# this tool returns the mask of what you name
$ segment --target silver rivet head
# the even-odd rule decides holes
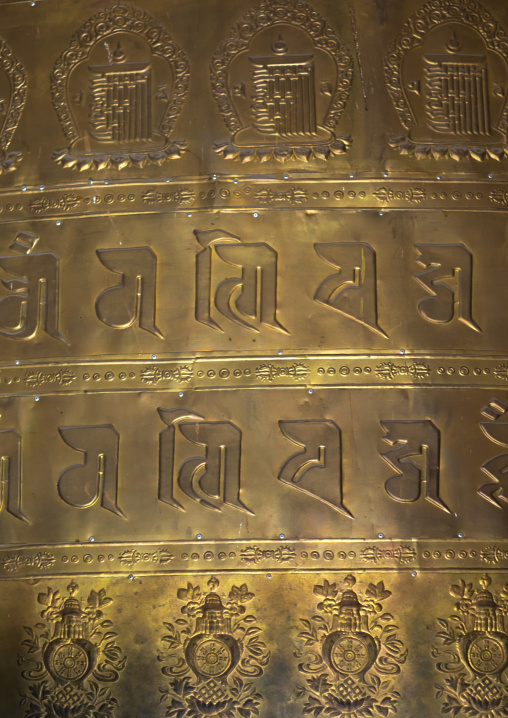
[[[254,218],[258,218],[259,216],[258,212],[254,212],[253,215]]]
[[[134,579],[134,575],[133,574],[129,574],[127,578],[132,581]]]
[[[183,391],[179,391],[178,394],[179,398],[183,398],[184,394],[184,392]]]
[[[412,577],[416,577],[417,576],[417,572],[415,571],[414,570],[411,574]]]
[[[271,579],[272,577],[272,576],[269,572],[266,576],[267,579]]]
[[[203,539],[202,538],[202,534],[200,533],[199,533],[196,535],[196,539],[199,540]]]
[[[463,538],[464,537],[464,533],[463,532],[459,532],[458,535],[459,538]]]
[[[152,354],[152,360],[156,360],[157,359],[157,355],[156,354]]]
[[[90,542],[95,542],[95,538],[94,536],[90,536],[89,539]]]
[[[279,536],[279,537],[282,541],[285,537],[285,534],[284,533],[280,533]]]
[[[39,400],[39,396],[35,396],[34,399],[37,403]]]
[[[309,394],[313,394],[314,392],[315,391],[311,388],[309,388],[308,391]]]
[[[378,537],[379,539],[383,539],[384,537],[384,535],[381,531],[379,534],[378,532]]]

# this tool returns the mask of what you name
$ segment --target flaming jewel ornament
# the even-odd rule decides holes
[[[216,592],[219,585],[218,578],[212,577],[208,582],[209,591],[203,595],[199,586],[188,585],[178,590],[177,597],[186,602],[181,611],[186,617],[163,623],[168,632],[162,639],[166,649],[159,654],[159,659],[163,664],[162,673],[171,679],[170,685],[161,689],[161,701],[168,704],[165,714],[167,718],[182,718],[212,715],[228,718],[248,718],[259,713],[258,707],[263,697],[257,692],[254,680],[243,680],[260,677],[271,656],[265,645],[259,638],[261,630],[256,624],[255,616],[246,614],[245,604],[254,598],[254,594],[249,592],[246,584],[232,587],[227,597],[222,597]]]
[[[460,580],[459,585],[451,585],[450,594],[460,600],[455,605],[456,614],[446,619],[437,619],[442,630],[436,634],[440,644],[433,649],[433,656],[438,659],[437,669],[444,674],[454,674],[436,686],[436,696],[443,699],[443,711],[454,716],[458,714],[481,718],[499,718],[508,716],[508,693],[506,686],[508,659],[508,637],[505,626],[508,609],[508,583],[497,596],[490,591],[491,577],[486,574],[480,579],[480,589],[474,589],[472,584]]]
[[[392,594],[385,589],[383,582],[369,584],[364,592],[355,591],[356,578],[349,574],[345,579],[342,592],[335,583],[331,584],[327,581],[314,587],[314,594],[322,599],[316,609],[325,616],[315,615],[308,619],[300,619],[305,630],[297,636],[303,643],[303,648],[294,655],[302,660],[298,669],[308,677],[305,685],[298,686],[298,697],[305,699],[304,715],[347,716],[351,718],[365,718],[377,715],[385,717],[396,711],[400,694],[394,690],[394,677],[399,674],[408,656],[403,644],[397,637],[392,615],[383,611],[382,602]]]
[[[26,718],[112,718],[117,704],[109,689],[101,686],[101,682],[115,682],[125,665],[126,660],[121,649],[116,644],[116,633],[110,630],[113,624],[110,620],[104,619],[103,608],[112,602],[103,589],[98,592],[91,590],[85,606],[76,596],[79,587],[73,581],[68,587],[69,597],[65,598],[50,588],[38,595],[38,602],[45,607],[40,615],[44,622],[24,629],[28,636],[22,643],[23,650],[18,657],[18,664],[23,667],[22,676],[25,680],[35,681],[22,696],[21,705],[26,707]]]

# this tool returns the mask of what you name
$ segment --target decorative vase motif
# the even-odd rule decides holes
[[[79,587],[73,580],[67,588],[69,594],[67,598],[61,596],[59,591],[48,587],[47,592],[39,594],[37,600],[44,607],[40,614],[43,623],[39,623],[34,627],[25,627],[28,638],[23,641],[22,651],[18,656],[18,663],[22,668],[22,678],[32,681],[27,691],[21,694],[21,705],[26,707],[26,716],[43,716],[49,718],[113,718],[118,702],[109,689],[101,684],[117,681],[127,662],[120,647],[116,645],[116,633],[109,630],[113,625],[112,621],[104,617],[104,610],[113,600],[106,595],[105,589],[90,592],[85,602],[76,597]]]
[[[341,591],[335,583],[330,583],[326,580],[320,585],[314,586],[314,594],[322,599],[316,607],[324,616],[314,615],[309,619],[300,619],[304,629],[298,636],[303,642],[303,649],[295,654],[301,661],[298,666],[300,672],[306,676],[305,686],[298,686],[298,697],[305,699],[303,713],[318,716],[322,714],[334,718],[362,718],[373,715],[385,715],[396,712],[400,694],[396,691],[393,678],[399,673],[408,656],[403,644],[397,637],[393,616],[385,612],[381,615],[376,615],[385,610],[381,603],[391,595],[382,582],[369,584],[364,590],[353,591],[357,579],[349,574],[344,580],[344,586]]]
[[[461,579],[458,585],[451,585],[450,594],[459,601],[455,605],[456,614],[446,619],[438,618],[441,629],[436,636],[441,644],[434,648],[433,655],[438,659],[437,670],[450,676],[436,686],[437,696],[443,698],[443,712],[452,712],[454,716],[459,712],[477,718],[501,718],[508,713],[508,696],[505,671],[508,665],[508,635],[505,628],[505,617],[508,613],[508,584],[499,592],[494,594],[490,591],[491,577],[486,574],[480,579],[480,589],[474,589],[472,584]]]
[[[246,614],[245,604],[254,598],[254,594],[249,591],[246,584],[232,587],[227,595],[218,595],[219,580],[212,576],[208,582],[209,591],[203,595],[199,586],[188,583],[186,588],[180,588],[177,593],[178,599],[185,601],[182,612],[185,617],[163,623],[167,632],[162,639],[166,650],[159,653],[159,659],[163,664],[162,673],[170,679],[169,684],[161,688],[162,702],[167,702],[166,717],[173,718],[178,712],[178,718],[193,718],[211,715],[229,717],[239,715],[243,718],[250,718],[258,715],[262,696],[256,689],[256,678],[262,675],[271,655],[259,637],[262,628],[256,625],[256,616]]]

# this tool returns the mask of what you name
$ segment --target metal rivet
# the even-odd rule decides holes
[[[39,188],[41,191],[45,189],[45,187],[42,183],[39,187]]]
[[[384,171],[383,176],[386,178],[388,178],[389,174],[388,171]]]
[[[152,360],[156,360],[157,359],[157,355],[156,354],[152,354]]]
[[[309,394],[313,394],[314,392],[315,391],[311,388],[309,388],[308,391]]]
[[[283,354],[283,350],[281,349],[280,348],[277,352],[277,353],[279,356]]]
[[[196,536],[197,539],[200,540],[202,539],[202,534],[200,533],[199,532]]]
[[[442,176],[441,175],[437,175],[436,179],[438,180],[438,181],[442,179]]]
[[[282,541],[285,537],[285,534],[284,533],[280,533],[279,536],[279,537]]]
[[[107,180],[104,180],[104,184],[107,185],[109,184],[109,180],[105,179]]]
[[[212,177],[213,180],[217,180],[217,175],[215,174],[213,174]]]
[[[26,185],[22,185],[21,189],[24,193],[27,189]]]
[[[134,575],[133,574],[129,574],[127,578],[129,579],[127,580],[132,580],[134,579]]]
[[[383,216],[384,215],[384,211],[382,210],[380,210],[379,213],[380,216]]]
[[[411,574],[412,577],[416,577],[417,576],[417,572],[415,571],[414,570]]]
[[[384,537],[384,535],[381,531],[379,534],[378,532],[378,537],[379,539],[383,539]]]
[[[269,572],[266,576],[267,579],[271,579],[272,577],[272,576]]]
[[[93,184],[93,180],[91,179],[88,180],[88,185],[92,186]]]
[[[39,400],[39,396],[35,396],[34,399],[37,403]]]
[[[187,216],[189,218],[193,217],[192,216],[192,213],[188,213]]]
[[[170,178],[166,178],[165,181],[167,183],[169,183],[171,181]]]
[[[95,537],[94,536],[90,536],[89,539],[90,542],[94,542],[95,541]]]
[[[463,532],[459,532],[458,535],[459,538],[463,538],[464,537],[464,533]]]
[[[402,355],[406,354],[405,353],[405,349],[400,349],[399,352]]]
[[[493,178],[493,173],[488,173],[488,178],[491,179]]]
[[[240,181],[236,178],[234,178],[233,182],[236,186],[239,182]]]
[[[20,360],[15,360],[15,364],[18,365],[20,364]]]
[[[253,215],[254,218],[258,218],[259,216],[260,215],[256,212],[254,212]]]
[[[287,180],[289,179],[289,174],[285,173],[284,175],[284,179]]]
[[[178,396],[181,398],[183,398],[184,394],[183,390],[182,392],[181,390],[179,393],[178,391]]]
[[[32,7],[35,6],[35,2],[36,1],[32,0],[30,4]]]
[[[352,179],[354,178],[354,173],[352,172],[349,174],[349,178]]]
[[[59,220],[57,220],[56,223],[57,226],[60,226],[61,225],[61,221]]]

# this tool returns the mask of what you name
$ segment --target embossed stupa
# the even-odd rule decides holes
[[[48,645],[44,654],[44,661],[49,672],[57,683],[78,682],[85,680],[94,669],[97,659],[97,649],[88,639],[88,620],[82,611],[78,600],[72,597],[66,600],[61,611],[61,620],[56,623],[54,637]]]
[[[491,592],[487,589],[491,581],[489,576],[483,576],[480,582],[482,589],[475,592],[472,606],[469,610],[469,615],[473,623],[473,629],[465,634],[459,641],[459,651],[463,661],[474,675],[484,675],[488,674],[497,675],[501,674],[508,665],[508,637],[505,632],[503,615]]]
[[[334,630],[325,639],[323,646],[323,658],[331,669],[336,673],[343,675],[356,675],[363,676],[372,666],[376,659],[379,649],[374,639],[369,632],[367,613],[358,600],[358,596],[352,589],[356,581],[353,576],[348,575],[345,580],[346,588],[343,592],[338,607],[338,612],[334,617]]]
[[[234,669],[240,658],[240,648],[237,641],[231,634],[231,620],[226,614],[219,595],[210,592],[205,599],[201,616],[197,618],[195,632],[189,642],[185,652],[186,660],[195,674],[200,678],[206,680],[211,678],[225,680],[226,676]]]

